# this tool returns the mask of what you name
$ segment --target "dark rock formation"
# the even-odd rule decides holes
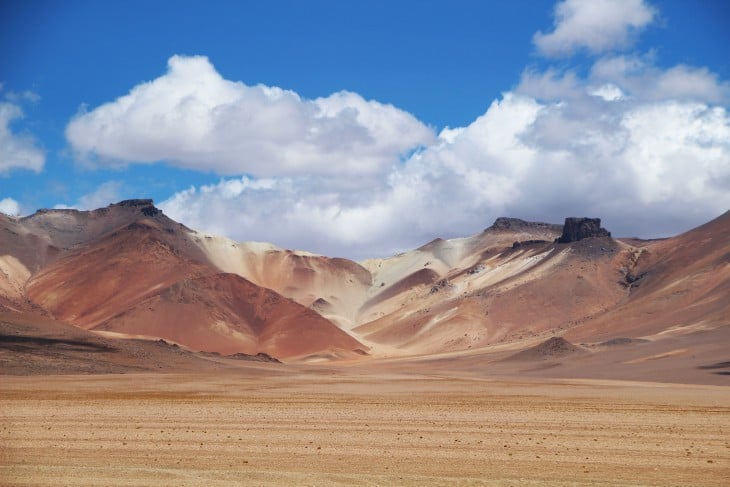
[[[151,217],[155,216],[162,213],[162,211],[155,207],[152,199],[132,199],[128,200],[124,200],[118,203],[112,204],[108,206],[113,207],[118,207],[139,208],[140,212],[146,216]]]
[[[581,350],[580,348],[561,337],[551,337],[551,338],[543,342],[534,348],[535,351],[544,356],[564,355],[568,353],[576,352]]]
[[[477,274],[486,270],[486,266],[483,264],[478,264],[468,269],[467,273],[471,275],[476,274]]]
[[[149,206],[153,206],[153,199],[130,199],[128,200],[124,200],[117,203],[114,203],[108,206],[132,207],[137,207],[139,206],[144,207]]]
[[[563,228],[559,225],[540,222],[530,222],[515,218],[499,217],[489,229],[490,230],[509,230],[514,231],[537,230],[544,230],[560,232]]]
[[[248,361],[258,362],[277,363],[281,363],[281,361],[274,357],[262,352],[260,352],[255,355],[253,355],[242,353],[237,353],[225,356],[227,358]]]
[[[531,348],[526,349],[511,356],[504,360],[543,360],[563,357],[584,352],[584,349],[569,342],[562,337],[551,337],[551,338]]]
[[[637,338],[619,337],[602,342],[597,345],[600,346],[611,347],[618,346],[622,346],[646,343],[650,342],[649,340]]]
[[[586,218],[568,217],[565,221],[562,235],[555,241],[559,243],[566,243],[575,242],[586,238],[595,237],[611,237],[610,232],[600,226],[601,218]]]
[[[328,301],[321,297],[317,299],[312,303],[311,308],[319,311],[323,311],[331,307],[331,305]]]
[[[547,243],[547,241],[546,240],[536,239],[530,239],[532,240],[516,241],[513,243],[512,248],[515,249],[520,248],[527,245],[531,245]]]
[[[639,287],[640,283],[639,281],[645,277],[649,273],[645,272],[642,272],[638,274],[633,273],[629,272],[624,276],[624,281],[619,281],[623,286],[631,288]]]
[[[442,279],[439,281],[431,288],[430,293],[433,294],[438,292],[443,289],[448,287],[452,287],[453,286],[449,283],[448,279]]]

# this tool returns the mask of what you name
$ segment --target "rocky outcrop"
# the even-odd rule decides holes
[[[250,354],[241,353],[237,353],[225,356],[227,358],[235,359],[240,360],[257,362],[276,363],[282,363],[280,360],[265,353],[261,352],[254,355]]]
[[[562,337],[555,336],[533,347],[521,351],[505,359],[506,360],[544,360],[556,358],[560,358],[579,353],[584,352],[584,349],[571,343]]]
[[[569,217],[565,219],[562,235],[555,241],[559,243],[566,243],[575,242],[586,238],[595,237],[610,237],[611,233],[600,226],[601,221],[600,218],[586,218]]]
[[[553,231],[560,232],[563,228],[559,225],[540,222],[531,222],[516,218],[499,217],[489,229],[491,230],[514,231],[539,230]]]
[[[546,240],[538,239],[530,239],[532,240],[516,241],[514,242],[512,246],[513,249],[521,248],[521,247],[539,244],[543,244],[548,242]]]
[[[144,207],[153,205],[153,199],[129,199],[127,200],[123,200],[117,203],[113,203],[108,206],[132,207],[137,207],[139,206]]]
[[[151,217],[155,216],[162,213],[162,211],[155,207],[152,199],[132,199],[128,200],[124,200],[118,203],[112,204],[108,206],[113,207],[120,207],[139,208],[140,212],[146,216]]]

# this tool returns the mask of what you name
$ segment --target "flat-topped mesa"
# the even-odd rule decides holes
[[[492,226],[487,229],[490,230],[518,231],[531,230],[537,230],[535,229],[562,232],[563,226],[559,225],[541,222],[531,222],[516,218],[500,217],[497,218]]]
[[[82,216],[90,214],[103,215],[107,214],[110,209],[115,208],[121,208],[134,210],[138,210],[146,216],[154,216],[162,213],[162,210],[155,207],[152,199],[130,199],[110,204],[106,207],[93,210],[81,210],[73,208],[45,208],[39,209],[33,214],[21,219],[31,219],[38,215],[56,214],[61,215],[73,215]]]
[[[601,226],[601,218],[567,217],[565,221],[562,234],[556,241],[558,243],[566,243],[575,242],[586,238],[595,237],[611,237],[611,233]]]
[[[142,213],[147,216],[154,216],[162,213],[162,210],[155,207],[152,199],[130,199],[128,200],[124,200],[117,203],[113,203],[109,205],[110,208],[113,207],[139,208]]]
[[[135,207],[140,206],[153,206],[154,204],[153,199],[129,199],[127,200],[123,200],[117,203],[113,203],[108,206]]]

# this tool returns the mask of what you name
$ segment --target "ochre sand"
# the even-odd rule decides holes
[[[0,377],[0,484],[29,486],[168,485],[186,486],[261,485],[660,485],[727,485],[730,480],[730,391],[729,387],[581,380],[468,379],[352,367],[346,368],[245,365],[239,370],[200,375],[152,374],[69,376]]]

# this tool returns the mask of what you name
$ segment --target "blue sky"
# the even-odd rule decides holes
[[[451,237],[479,232],[500,215],[557,221],[568,215],[600,216],[614,234],[652,237],[680,232],[730,208],[730,124],[727,112],[730,89],[730,7],[726,1],[608,1],[304,2],[65,2],[0,1],[0,211],[27,214],[41,207],[67,206],[88,209],[126,198],[151,197],[171,216],[195,228],[244,240],[266,240],[284,246],[358,258],[411,248],[438,236]]]

